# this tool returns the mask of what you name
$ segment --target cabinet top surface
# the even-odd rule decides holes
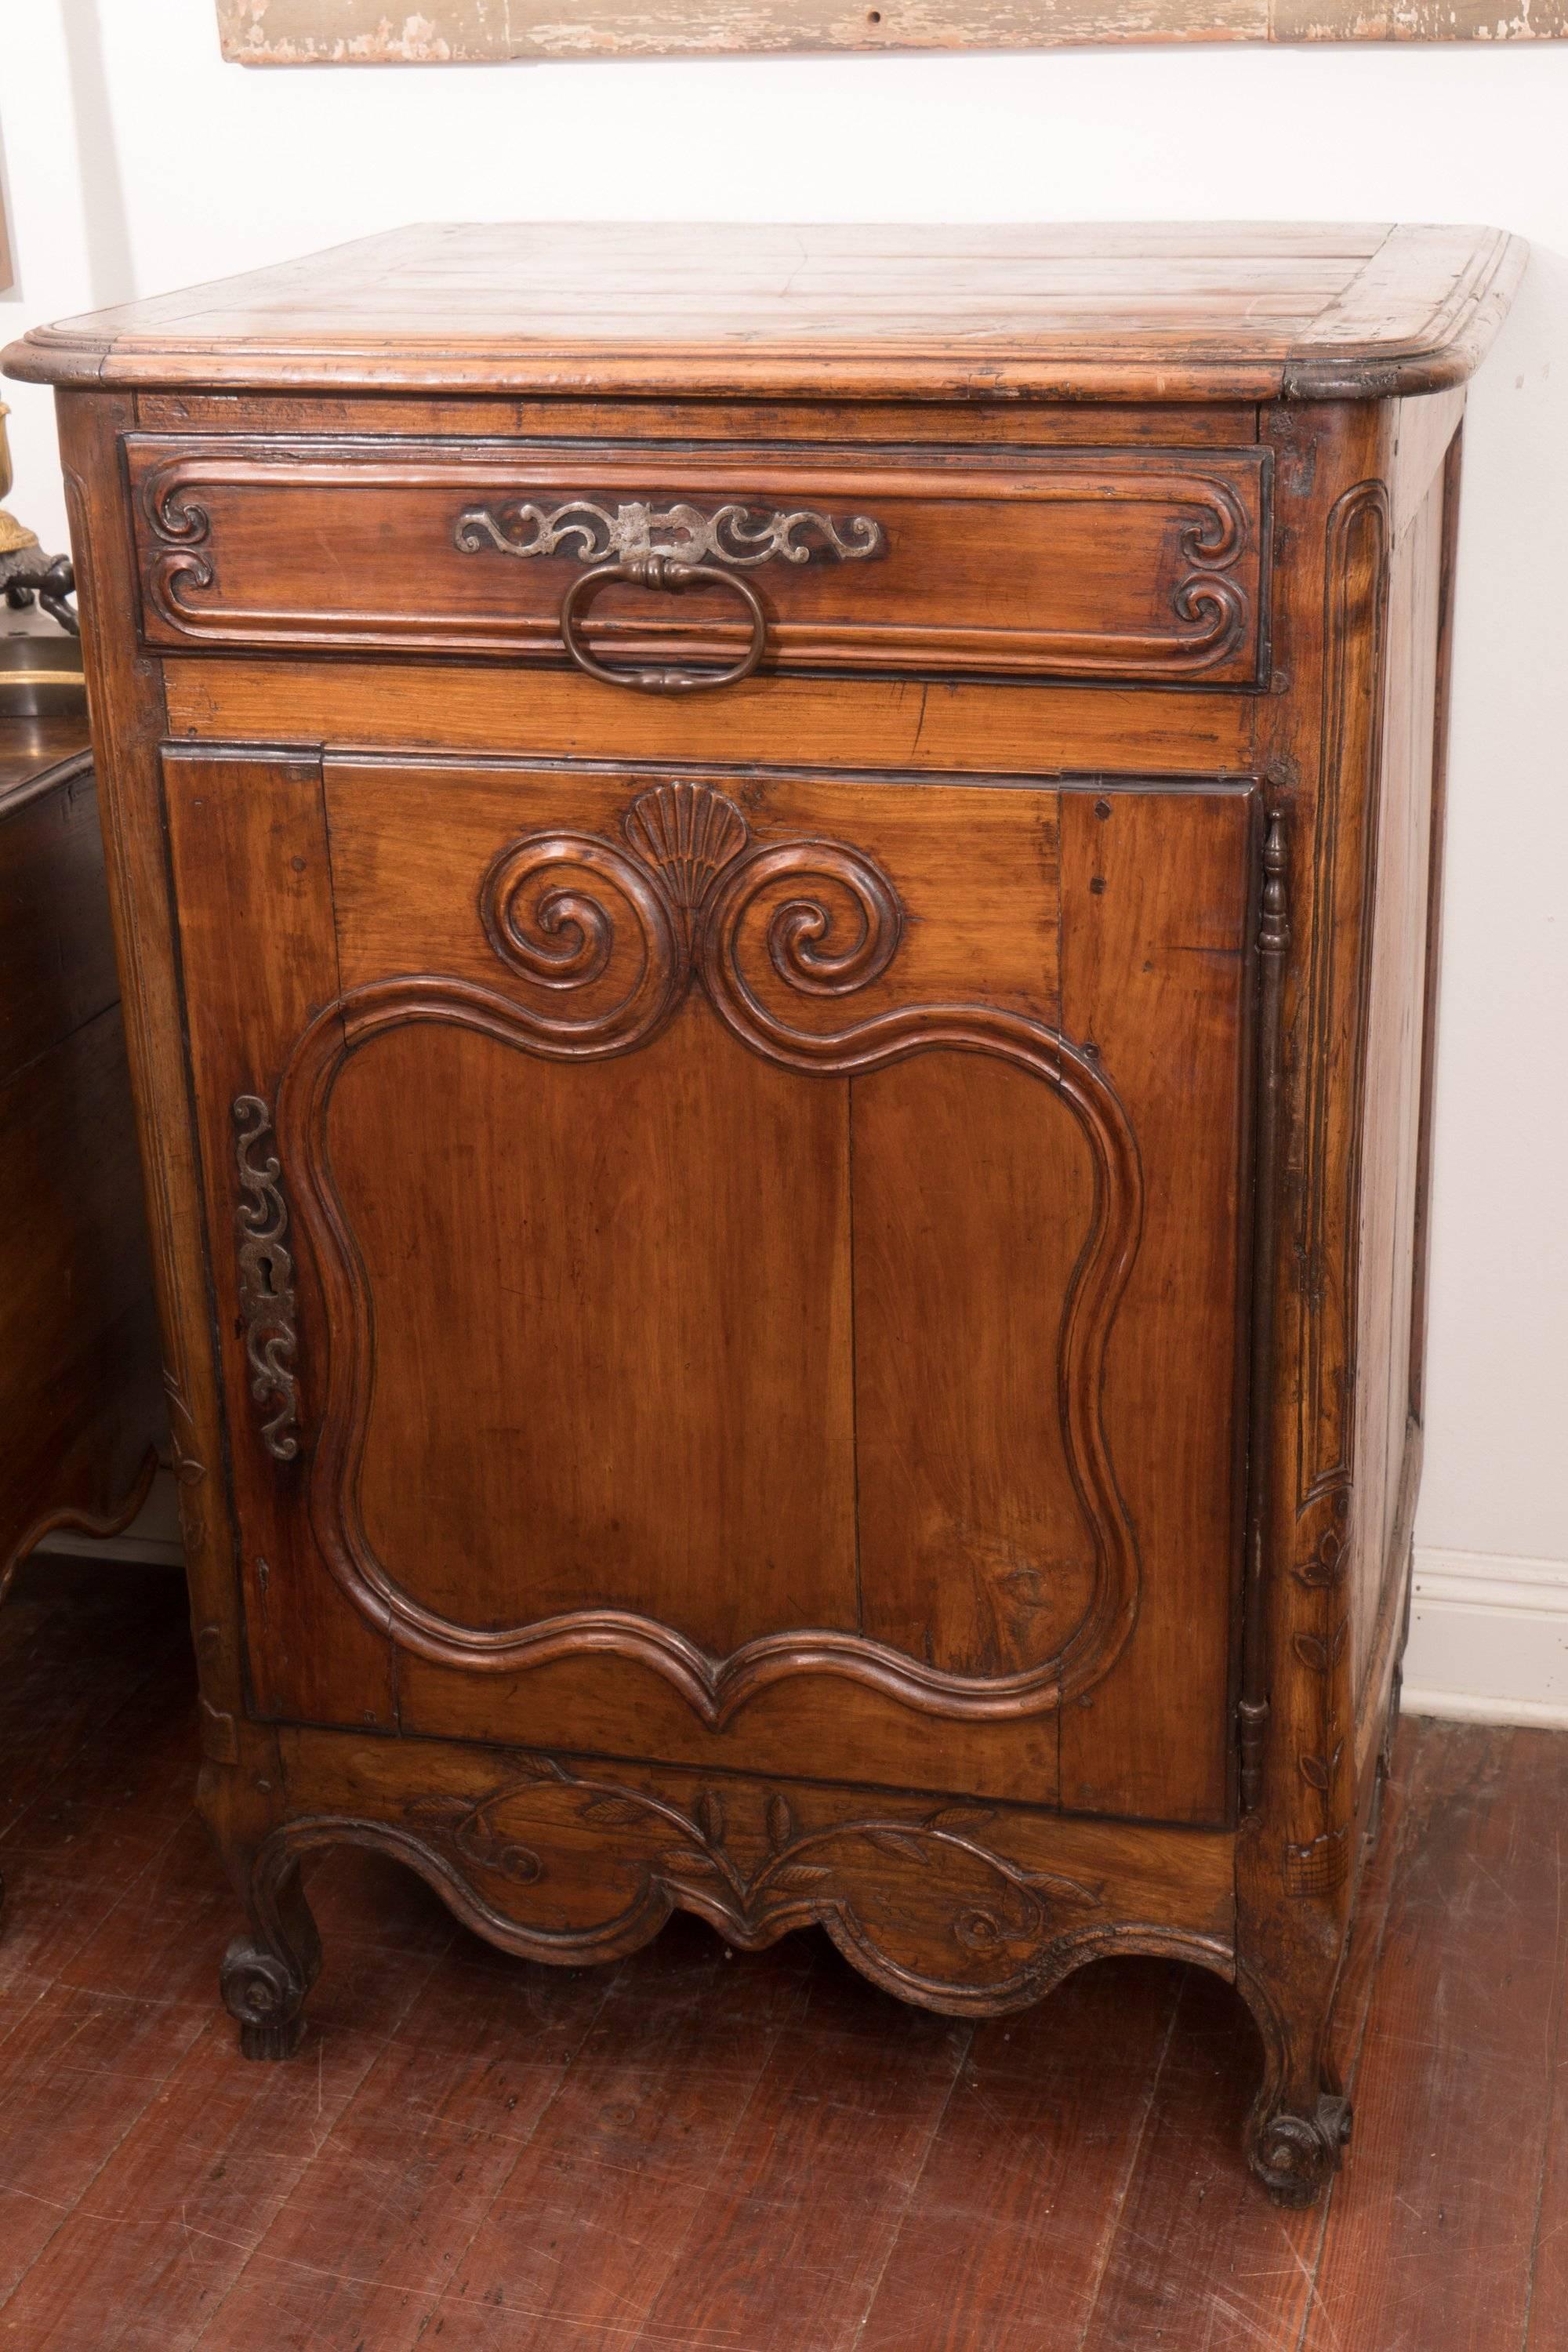
[[[1261,225],[745,227],[510,224],[411,226],[265,269],[36,330],[4,356],[8,373],[73,385],[430,392],[1136,399],[1373,398],[1440,389],[1463,380],[1483,356],[1520,279],[1526,247],[1499,230],[1473,227]]]

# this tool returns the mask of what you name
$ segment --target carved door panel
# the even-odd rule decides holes
[[[215,1193],[242,1212],[237,1319],[259,1398],[233,1400],[243,1518],[288,1559],[248,1612],[256,1679],[282,1714],[301,1710],[307,1625],[363,1654],[352,1713],[427,1731],[975,1790],[1026,1784],[1045,1801],[1204,1822],[1225,1817],[1237,1531],[1238,1390],[1256,798],[1247,788],[1061,790],[326,760],[313,789],[331,880],[310,923],[280,878],[262,933],[292,904],[296,954],[334,967],[264,1042]],[[268,1357],[268,1299],[289,1285],[294,1353]],[[266,1260],[269,1216],[292,1218],[283,1274]]]

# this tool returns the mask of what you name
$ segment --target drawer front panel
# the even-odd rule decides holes
[[[415,649],[551,661],[563,658],[563,601],[588,571],[618,570],[582,597],[575,624],[582,650],[608,665],[735,663],[758,634],[769,669],[1124,678],[1245,688],[1266,674],[1268,452],[1125,451],[821,454],[737,448],[729,453],[489,443],[290,443],[228,438],[199,444],[129,436],[146,638],[154,645]]]

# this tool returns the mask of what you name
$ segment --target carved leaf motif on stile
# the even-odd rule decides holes
[[[1321,1631],[1301,1628],[1291,1635],[1290,1651],[1299,1664],[1318,1681],[1321,1691],[1321,1752],[1303,1749],[1296,1758],[1299,1776],[1318,1796],[1323,1825],[1320,1833],[1307,1842],[1285,1843],[1282,1872],[1288,1893],[1327,1900],[1338,1891],[1348,1876],[1351,1855],[1351,1826],[1335,1819],[1338,1783],[1345,1749],[1336,1702],[1336,1679],[1350,1640],[1351,1618],[1337,1597],[1349,1571],[1350,1557],[1343,1532],[1350,1504],[1349,1482],[1342,1480],[1315,1500],[1314,1515],[1326,1507],[1331,1517],[1313,1549],[1291,1570],[1295,1582],[1320,1597],[1319,1606],[1328,1613]]]
[[[837,519],[814,509],[764,511],[730,501],[710,513],[686,501],[658,509],[647,500],[626,501],[612,509],[581,499],[551,509],[527,500],[465,509],[453,525],[453,542],[461,552],[496,551],[522,559],[569,553],[584,563],[645,563],[653,557],[682,564],[718,563],[751,568],[777,560],[800,566],[820,552],[846,562],[875,558],[886,551],[886,533],[877,520],[861,514]]]
[[[1324,642],[1330,652],[1322,681],[1321,763],[1313,852],[1313,923],[1306,994],[1305,1181],[1299,1187],[1300,1334],[1302,1374],[1298,1390],[1297,1517],[1302,1554],[1290,1563],[1290,1580],[1317,1600],[1318,1622],[1291,1633],[1291,1654],[1318,1680],[1321,1721],[1314,1749],[1298,1755],[1299,1776],[1318,1793],[1322,1826],[1319,1835],[1284,1846],[1282,1875],[1291,1895],[1328,1897],[1345,1883],[1351,1865],[1352,1825],[1336,1818],[1336,1791],[1344,1745],[1337,1709],[1349,1624],[1337,1595],[1351,1569],[1350,1528],[1354,1468],[1354,1379],[1344,1369],[1357,1319],[1357,1265],[1361,1161],[1352,1151],[1333,1178],[1335,1117],[1360,1133],[1366,962],[1378,833],[1367,823],[1358,852],[1353,828],[1359,813],[1376,806],[1389,612],[1390,514],[1387,487],[1366,479],[1341,493],[1327,520],[1324,555]],[[1342,952],[1347,928],[1363,932],[1354,962]],[[1340,1070],[1353,1073],[1347,1093],[1340,1087]]]
[[[162,1376],[168,1419],[171,1465],[175,1481],[184,1487],[200,1484],[206,1476],[205,1466],[195,1453],[191,1441],[195,1433],[194,1417],[181,1385],[173,1371],[164,1367]]]
[[[1350,1561],[1345,1532],[1350,1503],[1349,1484],[1342,1484],[1325,1499],[1331,1518],[1303,1558],[1296,1561],[1291,1570],[1295,1580],[1310,1591],[1331,1591],[1342,1583],[1348,1573]]]
[[[477,1796],[449,1793],[419,1800],[405,1817],[443,1840],[468,1864],[522,1887],[549,1880],[551,1864],[541,1851],[552,1811],[603,1833],[629,1833],[623,1858],[637,1864],[670,1895],[716,1917],[743,1942],[756,1942],[785,1919],[833,1914],[852,1921],[886,1874],[878,1865],[889,1862],[923,1874],[928,1899],[942,1902],[942,1887],[952,1882],[954,1897],[948,1929],[962,1951],[984,1964],[1036,1944],[1051,1930],[1055,1914],[1090,1915],[1101,1908],[1104,1885],[1028,1867],[986,1845],[978,1835],[995,1817],[993,1808],[957,1802],[907,1821],[886,1812],[803,1828],[787,1797],[776,1792],[764,1802],[760,1839],[751,1822],[740,1826],[743,1851],[757,1849],[755,1860],[742,1860],[734,1846],[726,1802],[712,1787],[700,1790],[687,1808],[643,1790],[576,1774],[552,1756],[518,1758],[511,1779]],[[989,1900],[973,1901],[955,1864],[979,1873],[993,1890]],[[521,1813],[533,1825],[521,1837],[504,1825],[508,1813]]]
[[[1326,1758],[1304,1753],[1298,1759],[1300,1775],[1313,1789],[1325,1793],[1331,1790],[1343,1752],[1343,1741],[1337,1743]]]
[[[1357,1323],[1357,1231],[1362,1164],[1356,1152],[1343,1157],[1342,1175],[1331,1181],[1340,1070],[1351,1072],[1349,1093],[1339,1112],[1351,1134],[1360,1133],[1368,927],[1352,969],[1342,949],[1347,927],[1352,938],[1373,897],[1378,826],[1365,824],[1359,856],[1352,857],[1356,811],[1375,806],[1382,743],[1383,681],[1388,628],[1390,518],[1387,485],[1369,479],[1352,486],[1335,502],[1325,530],[1324,642],[1331,651],[1322,683],[1321,760],[1313,856],[1313,923],[1306,1009],[1305,1182],[1300,1186],[1297,1245],[1304,1273],[1299,1307],[1304,1376],[1299,1391],[1299,1509],[1304,1517],[1320,1499],[1343,1517],[1343,1496],[1353,1472],[1354,1382],[1344,1378],[1336,1328],[1347,1351]]]
[[[1337,1665],[1343,1653],[1350,1629],[1350,1619],[1344,1616],[1334,1625],[1326,1636],[1299,1632],[1293,1638],[1292,1646],[1298,1658],[1313,1673],[1328,1674]]]

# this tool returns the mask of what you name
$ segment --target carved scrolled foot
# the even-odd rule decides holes
[[[247,2058],[279,2060],[293,2055],[304,2033],[301,2008],[321,1964],[320,1939],[286,1832],[278,1831],[256,1850],[227,1853],[226,1858],[250,1915],[251,1933],[236,1937],[226,1952],[219,1975],[223,2002],[240,2025],[240,2050]]]
[[[230,1943],[221,1966],[220,1987],[225,2005],[238,2022],[240,2049],[246,2059],[281,2060],[293,2055],[302,2039],[305,2022],[300,2011],[310,1985],[286,1960],[244,1936]]]
[[[1323,2092],[1310,2114],[1279,2106],[1254,2116],[1247,2136],[1247,2158],[1255,2176],[1278,2203],[1304,2208],[1315,2202],[1339,2167],[1342,2149],[1349,2138],[1352,2121],[1351,2103],[1342,2095]]]

